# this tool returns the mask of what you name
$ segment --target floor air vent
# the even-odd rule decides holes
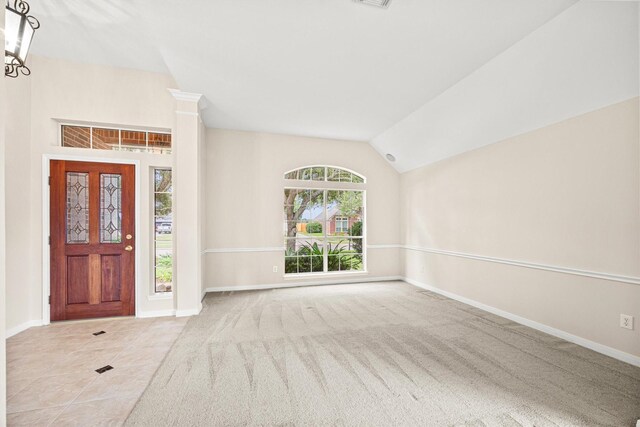
[[[95,336],[101,335],[107,333],[104,331],[99,331],[92,334]]]
[[[97,373],[101,374],[110,370],[114,369],[111,365],[107,365],[105,366],[95,370]]]
[[[391,2],[391,0],[353,0],[353,1],[358,3],[365,4],[382,8],[388,8]]]

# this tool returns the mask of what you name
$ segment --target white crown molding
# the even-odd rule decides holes
[[[495,263],[553,272],[594,278],[631,284],[640,285],[640,277],[636,277],[623,275],[592,271],[573,268],[542,264],[523,261],[492,257],[453,251],[442,250],[431,248],[408,245],[402,245],[401,247],[407,250],[457,257]]]
[[[633,365],[640,367],[640,357],[569,333],[564,331],[514,314],[444,290],[431,285],[427,284],[405,277],[402,280],[411,285],[440,294],[446,297],[480,309],[496,315],[554,336],[587,348],[597,352]]]
[[[193,102],[197,103],[200,109],[204,109],[208,106],[208,102],[206,98],[205,98],[203,94],[187,92],[176,89],[169,88],[167,89],[174,98],[179,101]]]

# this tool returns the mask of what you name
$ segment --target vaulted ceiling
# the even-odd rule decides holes
[[[212,127],[370,141],[382,154],[393,153],[399,160],[393,165],[402,172],[605,104],[638,93],[638,3],[631,2],[556,0],[394,0],[387,10],[343,0],[193,0],[188,2],[111,0],[31,0],[32,11],[43,23],[33,43],[33,53],[64,59],[170,73],[182,90],[204,94],[210,103],[203,116],[208,127]]]

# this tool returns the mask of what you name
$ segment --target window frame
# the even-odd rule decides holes
[[[367,181],[365,176],[351,169],[340,166],[330,165],[309,165],[305,166],[299,167],[284,172],[283,176],[285,180],[289,182],[292,181],[306,182],[321,183],[330,183],[340,185],[344,184],[365,185]],[[302,179],[286,178],[287,175],[293,172],[301,171],[306,169],[310,169],[313,168],[324,168],[324,180]],[[360,178],[363,182],[333,181],[328,180],[328,169],[337,169],[343,171],[348,172]]]
[[[283,179],[284,184],[282,190],[282,201],[280,205],[280,210],[285,205],[284,190],[291,189],[318,190],[327,191],[360,191],[362,194],[362,221],[363,223],[361,241],[362,239],[362,260],[363,266],[362,270],[325,271],[328,264],[328,254],[324,250],[323,259],[323,272],[285,273],[284,262],[286,255],[286,244],[283,253],[283,266],[282,270],[284,279],[296,279],[308,277],[349,275],[368,274],[367,235],[367,190],[365,177],[356,172],[352,172],[361,177],[365,181],[362,183],[342,182],[334,181],[319,181],[288,179]],[[325,202],[324,209],[324,216],[323,231],[326,240],[327,207]],[[283,176],[299,169],[303,169],[311,166],[301,168],[297,168],[287,172]],[[339,168],[346,170],[346,168]]]
[[[171,246],[170,250],[173,261],[175,258],[175,249],[174,245],[175,241],[173,232],[175,224],[173,219],[174,210],[175,192],[173,187],[174,181],[172,166],[152,166],[150,170],[151,198],[150,196],[151,208],[151,240],[152,244],[151,259],[151,296],[156,298],[171,297],[175,288],[174,284],[175,278],[175,264],[172,260],[172,279],[170,291],[158,291],[158,286],[156,274],[157,252],[156,219],[155,204],[157,194],[171,194]],[[156,191],[155,176],[157,170],[171,172],[171,192],[162,192]]]
[[[338,233],[338,232],[343,233],[349,230],[349,217],[345,216],[340,216],[336,215],[334,220],[336,225],[335,228],[335,232]],[[340,231],[338,231],[338,223],[339,221],[341,225],[340,227]],[[347,223],[346,230],[343,227],[345,221]]]
[[[57,121],[58,131],[58,137],[57,146],[62,148],[69,149],[95,150],[106,151],[130,152],[147,154],[164,155],[171,155],[173,152],[173,146],[174,142],[172,129],[147,127],[125,126],[102,123],[94,123],[67,121]],[[63,145],[63,126],[89,128],[89,133],[90,147],[69,147]],[[106,150],[97,148],[93,148],[93,129],[106,129],[118,131],[119,138],[118,150]],[[143,150],[139,151],[122,150],[122,133],[127,131],[136,132],[145,132],[145,146]],[[149,133],[156,134],[171,135],[171,146],[166,148],[154,147],[149,147]],[[153,152],[154,149],[162,150],[159,152]]]

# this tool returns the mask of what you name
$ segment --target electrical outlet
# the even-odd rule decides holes
[[[634,329],[633,322],[634,318],[630,315],[621,314],[620,317],[620,327],[632,330]]]
[[[278,272],[278,266],[273,266],[273,272],[276,273]]]

